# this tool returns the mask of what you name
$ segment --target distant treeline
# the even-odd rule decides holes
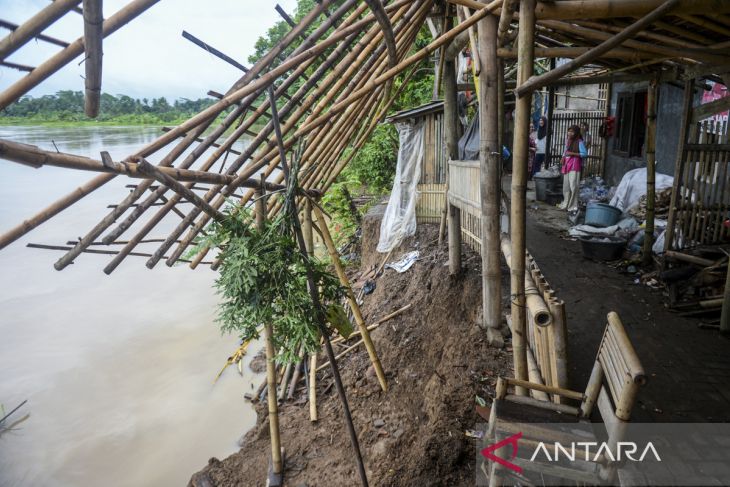
[[[192,100],[183,98],[175,100],[171,105],[165,97],[136,99],[126,95],[113,95],[106,93],[101,94],[100,114],[96,119],[90,119],[84,115],[84,96],[82,91],[67,90],[36,98],[29,96],[24,97],[0,112],[0,123],[49,122],[79,122],[90,121],[149,124],[162,124],[184,120],[208,107],[218,100],[210,98]]]

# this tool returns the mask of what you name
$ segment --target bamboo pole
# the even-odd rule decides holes
[[[511,197],[511,231],[512,255],[518,256],[511,264],[511,284],[510,288],[511,304],[511,314],[513,322],[513,350],[515,379],[527,380],[526,347],[525,278],[525,259],[521,257],[526,254],[526,192],[529,126],[532,99],[530,91],[527,95],[516,98],[513,150],[513,167]],[[517,79],[518,87],[527,82],[533,72],[534,58],[533,54],[535,25],[535,0],[522,0],[520,4],[518,46],[519,51]],[[517,395],[526,395],[524,388],[519,387],[515,389]]]
[[[310,421],[315,422],[318,420],[317,404],[316,385],[317,354],[316,352],[311,354],[310,358],[309,379],[309,399]]]
[[[314,243],[313,234],[312,211],[312,204],[310,199],[306,199],[304,207],[303,216],[303,228],[304,238],[307,250],[307,252],[310,257],[314,256]]]
[[[497,38],[498,40],[498,47],[503,45],[508,41],[507,36],[513,17],[516,8],[519,2],[518,0],[505,0],[500,13]]]
[[[536,325],[543,327],[552,324],[552,317],[544,298],[540,293],[529,271],[524,270],[524,285],[523,296],[525,296],[525,307],[531,314]],[[514,269],[516,264],[512,258],[512,245],[508,237],[505,234],[501,240],[501,251],[510,269]],[[527,259],[523,259],[523,269],[527,268]]]
[[[516,91],[518,97],[526,96],[525,95],[541,88],[571,72],[591,62],[605,53],[620,45],[626,40],[631,38],[651,24],[668,13],[678,4],[680,0],[667,0],[665,3],[626,28],[616,35],[611,37],[600,44],[574,59],[555,68],[541,75],[531,78],[519,86]]]
[[[273,326],[269,323],[264,323],[265,339],[265,347],[267,372],[267,398],[269,417],[269,429],[271,440],[272,469],[274,473],[279,475],[283,474],[283,466],[281,454],[281,447],[279,427],[276,375],[275,352],[273,337]],[[265,212],[263,194],[259,192],[259,197],[256,201],[255,205],[256,217],[256,224],[259,231],[263,231],[265,222]]]
[[[86,56],[85,61],[85,113],[89,118],[94,118],[98,115],[100,102],[102,74],[102,59],[103,55],[102,40],[103,9],[101,0],[83,0],[84,34],[83,43]]]
[[[652,259],[652,249],[654,241],[654,227],[656,188],[655,184],[656,174],[656,134],[657,98],[658,83],[656,79],[649,82],[647,94],[647,117],[646,138],[645,142],[647,181],[645,235],[643,245],[643,263],[646,265],[650,264]]]
[[[664,248],[665,252],[672,248],[675,235],[675,227],[678,223],[677,214],[678,202],[680,187],[680,177],[684,173],[685,155],[685,147],[689,133],[690,121],[692,118],[692,110],[694,91],[694,80],[687,80],[684,86],[682,121],[679,142],[675,164],[674,181],[670,201],[670,209],[668,217]]]
[[[387,383],[384,372],[360,309],[351,287],[349,281],[340,261],[338,254],[322,212],[316,204],[313,208],[317,219],[317,226],[321,233],[331,259],[341,283],[345,289],[348,302],[352,311],[359,330],[381,387],[384,392],[387,391]]]
[[[497,47],[498,21],[497,16],[489,16],[478,23],[480,64],[484,67],[478,79],[479,86],[480,148],[479,160],[480,165],[481,232],[482,236],[481,254],[482,260],[482,326],[487,332],[487,337],[491,346],[501,347],[505,344],[499,329],[502,323],[501,289],[500,236],[500,208],[499,199],[501,186],[499,178],[501,162],[501,149],[497,146],[498,140],[498,62],[496,52]]]
[[[42,31],[64,15],[70,10],[80,3],[81,0],[57,0],[44,8],[35,15],[12,31],[4,38],[0,42],[0,61],[4,60],[33,38],[38,36]]]
[[[78,39],[37,67],[31,72],[4,90],[0,95],[0,111],[39,84],[85,51],[83,37]],[[155,4],[158,0],[135,0],[128,4],[108,19],[103,22],[102,36],[105,37],[111,34]]]
[[[730,334],[730,267],[729,265],[726,279],[723,296],[722,303],[722,308],[720,322],[720,332],[724,335]]]
[[[456,66],[454,60],[444,57],[448,46],[442,46],[442,52],[444,56],[443,76],[443,96],[444,102],[443,121],[447,154],[447,160],[458,160],[458,116],[456,78]],[[449,250],[450,272],[453,275],[458,273],[460,266],[460,241],[451,238],[451,229],[454,210],[450,208],[448,201],[449,178],[447,169],[446,186],[443,201],[443,207],[440,220],[438,244],[441,247],[446,232],[447,214],[449,219]],[[444,24],[447,29],[451,27],[451,20],[449,17]],[[452,254],[458,252],[458,256]]]

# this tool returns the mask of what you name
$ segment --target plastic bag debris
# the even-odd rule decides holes
[[[397,273],[402,273],[408,270],[415,262],[419,257],[419,251],[411,251],[411,252],[404,254],[399,261],[388,263],[385,266],[386,269],[389,268],[396,270]]]

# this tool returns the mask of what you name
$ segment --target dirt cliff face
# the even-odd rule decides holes
[[[410,309],[372,331],[372,337],[387,375],[389,390],[382,393],[363,346],[340,359],[339,363],[371,486],[474,485],[475,465],[475,441],[464,434],[484,421],[475,413],[476,395],[491,403],[497,376],[510,374],[512,360],[509,351],[490,348],[483,330],[477,326],[481,297],[480,258],[467,250],[465,257],[466,270],[458,279],[448,276],[446,247],[437,248],[438,227],[431,225],[421,225],[416,235],[392,253],[391,261],[418,245],[421,256],[411,269],[402,274],[389,270],[376,280],[376,290],[364,297],[363,312],[368,324],[410,303]],[[332,486],[358,485],[357,471],[342,412],[329,369],[318,372],[317,383],[319,422],[311,423],[303,383],[297,399],[280,407],[280,431],[286,454],[285,486]],[[242,449],[224,460],[211,459],[207,467],[192,477],[191,485],[249,486],[265,484],[270,447],[265,404],[258,404],[259,422],[246,436]],[[384,256],[375,252],[380,221],[372,215],[363,222],[362,270],[352,274],[353,282],[372,265],[380,265]]]

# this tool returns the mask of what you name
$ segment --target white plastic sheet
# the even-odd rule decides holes
[[[647,190],[646,184],[647,176],[646,168],[639,168],[627,172],[623,177],[614,195],[609,204],[620,209],[625,213],[631,208],[639,203],[641,196],[645,195]],[[673,177],[656,172],[655,183],[657,193],[665,189],[673,187]]]
[[[416,216],[417,186],[419,181],[424,151],[423,142],[424,122],[420,121],[415,123],[403,122],[395,124],[399,134],[399,148],[396,172],[390,199],[381,223],[380,236],[377,251],[383,253],[387,253],[400,244],[404,238],[414,235],[416,230]]]

